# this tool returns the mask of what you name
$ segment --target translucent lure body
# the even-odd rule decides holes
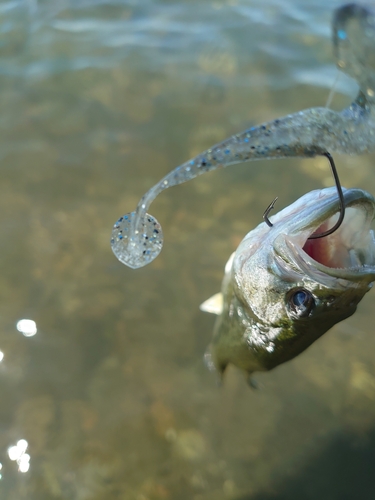
[[[355,79],[359,86],[359,92],[353,104],[339,113],[327,108],[310,108],[248,129],[225,140],[171,171],[142,197],[135,211],[122,217],[115,223],[112,233],[111,245],[114,253],[121,262],[132,268],[143,267],[155,259],[162,249],[163,236],[161,227],[157,220],[147,213],[150,203],[165,189],[188,181],[206,172],[238,163],[253,160],[293,157],[314,157],[326,152],[355,155],[375,150],[375,10],[356,4],[349,4],[335,10],[333,20],[333,41],[336,63],[339,69]]]

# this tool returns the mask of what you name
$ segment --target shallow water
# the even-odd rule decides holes
[[[0,348],[4,356],[0,364],[0,498],[7,500],[191,500],[349,499],[373,497],[372,471],[375,464],[375,373],[373,291],[363,300],[356,315],[331,330],[301,356],[269,373],[256,376],[263,389],[251,391],[238,371],[229,369],[222,388],[203,364],[203,355],[211,336],[214,318],[199,311],[199,304],[219,290],[225,262],[246,232],[258,224],[265,207],[278,194],[280,209],[311,189],[332,184],[327,162],[322,159],[255,162],[213,172],[163,193],[152,205],[152,212],[164,227],[165,247],[153,265],[134,271],[122,266],[113,256],[109,242],[112,225],[120,215],[134,209],[141,195],[169,170],[213,144],[246,127],[307,107],[324,105],[337,74],[331,53],[330,18],[337,1],[167,1],[19,0],[0,3],[0,228]],[[375,194],[373,156],[335,157],[344,187],[363,187]],[[341,75],[332,106],[337,110],[349,104],[357,91],[354,83]],[[10,459],[9,449],[22,439],[28,442],[29,467]],[[36,321],[38,334],[25,338],[15,326],[22,317]]]

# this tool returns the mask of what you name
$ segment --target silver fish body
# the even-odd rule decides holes
[[[375,279],[375,240],[370,226],[375,214],[375,199],[368,192],[358,189],[344,189],[346,213],[342,226],[330,236],[319,239],[308,240],[309,236],[326,230],[333,225],[338,215],[337,193],[335,187],[310,192],[271,218],[272,228],[263,223],[247,234],[227,264],[221,292],[201,305],[201,309],[218,314],[213,339],[208,351],[208,362],[222,374],[229,363],[250,374],[255,371],[269,370],[297,356],[334,325],[352,315]]]

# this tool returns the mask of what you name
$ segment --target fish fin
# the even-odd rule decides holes
[[[233,252],[229,258],[225,266],[225,272],[226,274],[230,272],[232,267],[233,262],[235,254],[235,252]]]
[[[219,315],[222,313],[223,309],[223,294],[220,292],[214,295],[205,301],[200,305],[200,310],[206,312],[214,314]]]
[[[258,382],[259,381],[253,378],[253,373],[255,372],[249,372],[247,375],[246,380],[249,386],[252,390],[260,390],[264,389],[264,388],[263,384]]]
[[[250,388],[254,390],[259,390],[260,388],[260,386],[258,382],[250,375],[247,378],[247,382]]]
[[[220,291],[205,301],[200,305],[200,310],[205,312],[214,314],[219,315],[223,312],[223,295]],[[231,270],[235,253],[233,252],[225,266],[225,274],[229,273]]]
[[[227,365],[222,366],[220,367],[216,367],[212,358],[212,355],[210,351],[210,347],[209,345],[204,356],[204,362],[206,366],[209,370],[210,371],[215,373],[217,377],[217,383],[220,388],[223,384],[223,375]]]

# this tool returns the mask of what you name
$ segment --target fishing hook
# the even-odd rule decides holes
[[[274,209],[275,204],[278,199],[278,197],[276,197],[268,206],[263,214],[263,218],[265,223],[270,227],[273,227],[273,225],[268,218],[268,215],[272,209]]]
[[[342,189],[336,167],[333,159],[330,153],[323,153],[323,155],[329,160],[332,173],[334,178],[339,200],[340,210],[340,214],[338,219],[335,225],[330,229],[322,233],[310,236],[308,239],[316,239],[325,237],[334,233],[341,225],[344,219],[345,215],[345,204]],[[270,204],[265,211],[263,215],[263,219],[269,227],[273,226],[268,217],[268,215],[273,208],[278,198],[276,197]]]

